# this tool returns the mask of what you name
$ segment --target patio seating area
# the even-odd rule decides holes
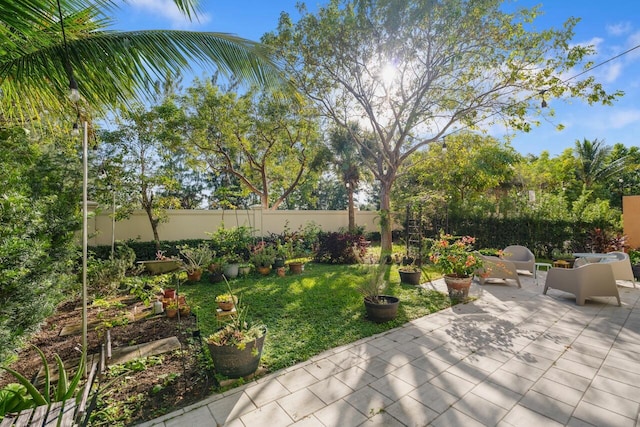
[[[477,299],[410,322],[399,328],[325,352],[308,361],[293,366],[146,423],[141,426],[215,425],[250,426],[268,424],[272,427],[293,425],[306,426],[415,426],[494,426],[562,425],[637,426],[640,422],[640,363],[637,356],[640,351],[640,291],[629,281],[618,281],[621,308],[610,297],[594,297],[577,306],[574,295],[552,288],[545,295],[533,276],[520,276],[521,288],[500,283],[473,283],[470,294]],[[445,282],[441,279],[421,286],[446,291]],[[537,271],[538,280],[544,282],[549,272]]]

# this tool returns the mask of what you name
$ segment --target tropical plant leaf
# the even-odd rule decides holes
[[[4,369],[17,379],[20,384],[24,386],[31,397],[37,406],[46,405],[49,403],[47,398],[42,394],[38,390],[28,379],[18,372],[6,367],[0,367],[0,369]]]

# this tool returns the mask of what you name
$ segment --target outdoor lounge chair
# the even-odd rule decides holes
[[[497,279],[512,280],[516,281],[518,288],[521,288],[521,285],[515,264],[512,262],[498,257],[481,255],[484,267],[476,271],[480,284],[484,285],[486,280]]]
[[[527,248],[523,246],[517,245],[513,245],[506,247],[503,251],[502,258],[511,262],[515,265],[517,270],[525,270],[533,274],[535,265],[535,257],[533,253]]]
[[[629,255],[623,252],[610,252],[609,255],[615,255],[617,259],[611,259],[607,258],[600,260],[601,263],[605,263],[610,265],[612,269],[614,276],[615,280],[626,280],[630,281],[634,283],[634,287],[636,287],[629,257]]]
[[[546,295],[549,288],[555,289],[567,292],[576,295],[576,305],[584,305],[586,298],[596,296],[612,296],[616,297],[619,307],[621,304],[618,290],[610,263],[588,263],[574,268],[567,269],[561,268],[552,268],[548,271],[543,294]]]

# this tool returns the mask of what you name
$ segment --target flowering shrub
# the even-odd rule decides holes
[[[429,256],[432,263],[441,270],[444,274],[459,277],[467,277],[473,275],[476,270],[482,267],[482,260],[479,253],[473,251],[473,245],[475,242],[475,238],[470,236],[466,236],[459,238],[446,234],[441,234],[439,239],[434,241],[429,252]]]

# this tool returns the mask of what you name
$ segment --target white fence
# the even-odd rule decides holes
[[[160,239],[170,241],[174,240],[207,238],[207,232],[213,232],[223,225],[227,228],[239,226],[246,226],[254,229],[257,236],[272,233],[281,233],[285,227],[294,230],[313,222],[324,231],[337,231],[348,226],[348,211],[265,210],[257,207],[249,210],[167,210],[169,221],[159,225],[158,230]],[[141,241],[153,241],[153,233],[145,211],[135,211],[128,219],[116,222],[114,227],[112,217],[107,210],[92,217],[89,226],[89,245],[110,245],[113,237],[116,241],[120,240],[137,239]],[[374,211],[356,211],[356,224],[368,231],[379,231],[378,214]]]

